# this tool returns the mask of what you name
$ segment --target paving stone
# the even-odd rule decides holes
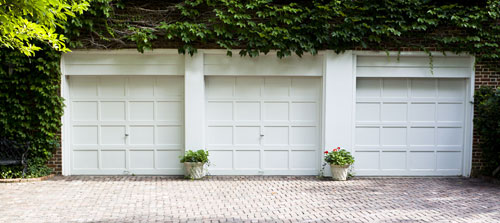
[[[0,222],[468,222],[500,222],[500,186],[475,179],[457,178],[357,178],[344,182],[321,180],[314,177],[248,176],[218,176],[196,181],[187,180],[177,177],[153,176],[73,176],[71,177],[56,177],[48,181],[6,184],[0,184]]]

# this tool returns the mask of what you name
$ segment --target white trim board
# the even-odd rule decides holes
[[[205,54],[204,58],[204,74],[208,76],[218,75],[219,76],[233,76],[237,75],[260,76],[276,76],[280,75],[293,76],[323,76],[323,56],[319,55],[313,56],[309,55],[305,55],[301,57],[293,56],[281,59],[274,55],[263,55],[254,58],[235,56],[230,57],[222,54]]]
[[[403,52],[347,51],[341,54],[337,54],[331,50],[321,51],[316,55],[304,54],[301,59],[295,55],[282,59],[277,58],[275,50],[255,58],[239,56],[238,49],[232,50],[233,57],[226,56],[227,50],[221,49],[200,49],[195,56],[178,54],[177,49],[156,49],[142,54],[133,49],[123,49],[119,50],[77,50],[63,55],[61,62],[62,79],[61,84],[61,95],[66,101],[65,113],[62,118],[62,151],[63,175],[75,174],[70,172],[69,140],[71,135],[69,127],[70,113],[68,77],[79,75],[184,75],[191,72],[190,77],[185,77],[186,117],[196,117],[197,122],[186,123],[185,138],[186,148],[205,147],[204,117],[193,114],[197,112],[204,115],[204,103],[197,103],[204,100],[205,76],[315,76],[322,77],[322,103],[320,127],[322,147],[328,149],[338,146],[344,146],[350,148],[354,140],[356,84],[356,77],[399,77],[410,78],[414,77],[437,78],[467,78],[469,100],[473,99],[474,77],[474,57],[466,54],[454,54],[447,51],[445,57],[442,52],[430,52],[433,56],[433,67],[432,72],[429,63],[429,55],[425,52]],[[463,176],[469,176],[470,172],[472,148],[472,124],[473,106],[466,102],[466,110]],[[187,89],[197,89],[195,93]],[[219,174],[232,174],[223,171]]]
[[[466,78],[470,77],[470,65],[471,57],[467,56],[433,56],[432,58],[428,56],[420,56],[412,55],[400,56],[362,55],[357,55],[357,68],[356,77],[406,77],[445,78]]]

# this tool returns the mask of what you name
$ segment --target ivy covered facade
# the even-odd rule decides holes
[[[239,1],[121,1],[95,0],[85,14],[69,19],[62,32],[71,40],[66,44],[76,51],[89,49],[108,50],[134,48],[141,52],[158,49],[177,49],[180,54],[196,55],[198,49],[224,49],[230,57],[257,57],[271,52],[280,58],[314,55],[329,49],[339,54],[349,50],[391,52],[425,52],[431,60],[429,67],[433,67],[431,52],[444,52],[473,55],[475,59],[475,88],[486,86],[498,87],[499,79],[500,49],[499,45],[500,33],[500,2],[491,0],[470,2],[446,1],[311,1],[279,1],[261,0]],[[46,93],[27,86],[24,91],[45,97],[44,101],[54,105],[48,107],[36,106],[44,112],[37,112],[36,117],[45,120],[47,124],[33,119],[14,121],[23,124],[24,128],[34,128],[31,123],[43,123],[45,135],[22,136],[58,141],[62,104],[58,94],[59,76],[54,69],[59,63],[59,57],[49,50],[30,59],[16,59],[22,63],[42,63],[29,70],[17,69],[14,62],[3,63],[3,76],[15,74],[19,76],[50,73],[50,77],[40,75],[36,76],[47,86]],[[39,146],[45,160],[53,152],[54,156],[48,163],[57,173],[61,173],[62,161],[60,148],[44,143]],[[18,111],[33,112],[24,106],[18,107],[4,107],[2,120],[5,127],[12,125],[12,119],[24,119],[17,115]],[[472,174],[479,173],[482,166],[482,158],[476,133],[472,161]],[[16,53],[3,51],[6,61],[15,61],[8,56]],[[11,135],[26,130],[8,127]],[[5,97],[21,100],[20,96],[7,93]],[[13,80],[4,87],[16,86],[19,81]]]

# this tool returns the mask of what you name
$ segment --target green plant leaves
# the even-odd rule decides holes
[[[36,166],[29,170],[34,173],[37,168],[41,170],[41,166],[45,166],[47,162],[52,156],[54,149],[59,146],[60,136],[61,117],[63,113],[63,99],[59,96],[60,76],[59,61],[60,57],[60,53],[45,45],[44,49],[40,51],[33,57],[28,57],[24,54],[16,50],[3,49],[0,53],[0,135],[18,141],[27,142],[31,142],[31,148],[28,154],[28,159],[32,161],[30,165],[36,162]]]
[[[475,91],[475,105],[474,128],[479,137],[479,146],[481,150],[484,165],[483,170],[483,174],[487,175],[491,175],[493,171],[500,166],[500,88],[483,87]]]
[[[350,165],[354,163],[354,158],[349,152],[344,149],[336,149],[332,151],[327,153],[324,158],[325,162],[329,164],[345,166],[343,165]]]
[[[180,161],[181,163],[188,162],[198,162],[207,163],[209,162],[208,155],[209,157],[209,152],[204,150],[199,150],[195,151],[190,150],[186,151],[184,156],[180,156]]]

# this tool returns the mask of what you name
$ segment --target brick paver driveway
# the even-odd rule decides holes
[[[0,184],[0,222],[167,222],[172,221],[205,222],[241,222],[378,222],[500,222],[500,186],[472,179],[452,178],[358,178],[345,182],[319,180],[314,177],[213,177],[206,180],[192,181],[171,177],[58,177],[49,181],[11,184]]]

